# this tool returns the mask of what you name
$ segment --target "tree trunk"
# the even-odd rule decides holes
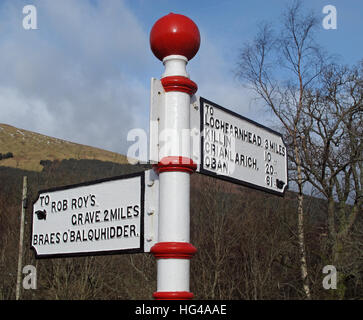
[[[299,157],[297,144],[295,142],[295,157],[297,166],[298,184],[299,191],[298,196],[298,241],[300,256],[301,269],[301,273],[303,284],[303,288],[307,298],[310,300],[311,298],[310,290],[308,280],[308,272],[306,256],[305,248],[304,231],[304,222],[303,201],[302,178],[300,158]]]

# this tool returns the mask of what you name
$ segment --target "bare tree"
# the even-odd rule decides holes
[[[323,73],[321,81],[322,86],[312,92],[307,92],[305,99],[306,104],[303,110],[302,120],[299,124],[299,131],[301,136],[299,150],[303,175],[328,202],[327,219],[329,238],[328,248],[330,252],[331,265],[339,266],[339,284],[338,297],[344,298],[344,278],[349,276],[349,270],[344,267],[344,255],[347,261],[347,252],[344,248],[344,242],[348,240],[359,213],[362,214],[363,193],[362,189],[363,177],[363,96],[363,82],[362,71],[357,67],[350,68],[333,64]]]
[[[277,36],[269,24],[263,24],[252,43],[247,43],[242,50],[238,63],[238,71],[237,76],[261,98],[265,104],[277,117],[286,131],[291,148],[288,154],[296,174],[295,180],[298,190],[298,207],[297,211],[298,225],[298,238],[303,286],[307,299],[311,298],[308,280],[308,273],[304,240],[303,186],[305,181],[302,172],[301,156],[299,150],[301,136],[298,129],[303,117],[304,100],[306,92],[312,88],[324,69],[324,59],[320,48],[315,44],[313,36],[318,23],[317,18],[312,14],[306,14],[302,13],[301,1],[295,1],[284,13],[280,32]]]
[[[199,187],[198,196],[192,198],[192,221],[191,226],[192,242],[198,250],[197,254],[192,260],[191,265],[192,271],[192,283],[197,289],[198,298],[207,299],[231,299],[236,289],[238,275],[236,270],[231,270],[238,265],[230,263],[235,257],[232,252],[233,246],[237,245],[239,238],[234,226],[239,225],[235,220],[239,218],[236,212],[237,203],[233,200],[233,186],[211,178],[201,177],[193,177],[193,183]]]

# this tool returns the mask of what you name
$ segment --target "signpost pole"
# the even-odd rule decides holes
[[[17,274],[16,295],[16,300],[20,300],[21,286],[22,264],[23,252],[23,248],[24,228],[25,212],[27,196],[27,176],[24,176],[23,179],[22,203],[21,215],[20,230],[19,243],[18,264]]]
[[[159,124],[159,152],[158,163],[153,167],[159,175],[160,196],[159,201],[160,207],[158,233],[158,242],[150,249],[157,260],[157,290],[153,295],[154,299],[167,300],[192,299],[194,294],[189,291],[189,279],[190,259],[197,250],[190,242],[190,175],[196,170],[197,166],[191,159],[190,136],[184,132],[190,133],[190,117],[189,112],[191,96],[197,91],[197,85],[189,79],[186,69],[187,62],[194,57],[200,47],[200,36],[198,28],[192,20],[182,15],[170,13],[157,21],[152,28],[150,35],[150,41],[151,49],[156,57],[164,63],[165,70],[160,81],[165,91],[165,103],[161,106]],[[160,140],[160,136],[168,138],[167,144]]]

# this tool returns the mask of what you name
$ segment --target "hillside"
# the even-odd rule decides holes
[[[6,154],[10,152],[14,155],[12,158],[2,159],[0,165],[10,167],[26,170],[41,171],[43,167],[39,164],[41,160],[60,160],[73,158],[77,160],[82,159],[106,161],[122,164],[128,163],[126,157],[120,154],[92,147],[74,143],[67,141],[47,136],[8,125],[0,123],[0,154]]]
[[[22,205],[22,183],[24,175],[28,178],[25,220],[23,265],[32,265],[37,267],[37,290],[22,290],[23,299],[75,299],[96,300],[127,299],[141,300],[150,299],[156,287],[156,269],[154,256],[143,254],[125,254],[36,260],[30,245],[33,211],[33,203],[37,200],[39,190],[113,177],[149,169],[150,165],[135,165],[115,163],[115,159],[126,159],[121,155],[44,136],[5,125],[0,125],[0,154],[13,153],[14,157],[0,160],[0,299],[14,299],[18,260],[20,213]],[[197,299],[244,300],[266,300],[305,299],[304,293],[301,289],[300,256],[296,243],[297,217],[296,194],[290,191],[280,197],[199,174],[193,174],[191,178],[190,207],[190,242],[199,250],[191,262],[191,282]],[[327,262],[327,225],[326,214],[327,202],[318,198],[304,197],[304,228],[308,258],[312,294],[314,299],[334,299],[334,291],[325,290],[321,284],[324,276],[322,271]],[[362,260],[359,246],[362,242],[363,217],[359,218],[350,244],[344,248],[351,275],[345,282],[347,299],[361,299],[363,290]],[[39,171],[25,170],[25,166],[32,166]],[[14,160],[15,168],[4,166]],[[41,164],[42,171],[38,169],[39,161],[48,159]]]

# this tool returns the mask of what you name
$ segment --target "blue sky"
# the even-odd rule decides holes
[[[149,33],[155,21],[170,12],[184,14],[194,20],[201,32],[201,47],[199,53],[188,65],[188,71],[191,77],[199,86],[198,94],[261,123],[267,125],[264,109],[254,98],[252,94],[242,87],[234,77],[233,73],[239,50],[246,41],[253,39],[259,23],[269,21],[278,26],[282,12],[290,0],[227,0],[223,1],[209,0],[190,1],[163,0],[0,0],[0,122],[67,140],[125,153],[130,143],[126,139],[129,130],[135,128],[148,130],[150,77],[160,78],[164,67],[153,55],[149,47]],[[363,23],[363,1],[347,0],[304,0],[304,8],[312,11],[323,20],[322,8],[326,5],[334,5],[337,10],[337,30],[326,30],[321,27],[317,34],[316,41],[331,54],[338,54],[341,63],[354,64],[363,58],[363,43],[362,39]],[[37,10],[38,30],[24,30],[22,23],[24,16],[21,9],[28,4],[33,4]]]

